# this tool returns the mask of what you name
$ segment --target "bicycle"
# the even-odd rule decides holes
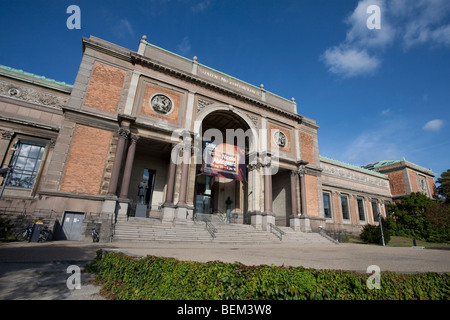
[[[34,226],[30,225],[23,230],[19,232],[15,235],[15,239],[19,241],[23,241],[28,240],[30,239],[33,232],[33,227]],[[53,238],[53,233],[45,227],[45,228],[41,230],[39,235],[38,242],[42,242],[51,241]]]
[[[91,234],[93,242],[99,242],[99,235],[95,227],[92,227],[91,232]]]
[[[51,231],[46,228],[44,229],[42,229],[39,236],[38,242],[42,242],[51,241],[53,239],[53,235],[52,231]]]
[[[30,225],[23,230],[19,232],[15,235],[15,239],[19,241],[27,240],[31,237],[32,231],[33,230],[32,225]]]

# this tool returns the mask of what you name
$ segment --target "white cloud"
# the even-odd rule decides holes
[[[435,120],[428,121],[423,127],[424,130],[429,131],[438,131],[443,127],[444,123],[443,121],[439,119],[435,119]]]
[[[348,78],[372,73],[381,66],[381,56],[384,50],[390,45],[398,42],[406,50],[418,45],[445,46],[450,47],[450,24],[448,19],[450,15],[450,0],[416,0],[412,1],[400,0],[360,0],[353,12],[343,21],[349,26],[345,38],[339,45],[328,48],[320,57],[332,73]],[[368,29],[366,20],[372,15],[366,11],[370,5],[377,5],[380,9],[381,29]]]
[[[112,27],[114,33],[120,38],[132,37],[133,39],[135,34],[131,23],[128,19],[120,19],[119,22]]]
[[[328,49],[327,49],[321,57],[329,69],[330,72],[340,75],[346,78],[372,73],[378,68],[381,63],[379,59],[368,54],[367,50],[360,50],[352,48],[333,47]]]
[[[187,36],[183,38],[182,42],[178,44],[177,48],[179,53],[182,55],[186,55],[190,51],[191,47],[190,42],[188,37]]]
[[[392,43],[395,38],[395,30],[386,18],[386,9],[383,1],[379,0],[364,0],[359,2],[352,14],[344,21],[351,26],[347,33],[344,43],[351,45],[365,47],[376,47],[377,49],[385,47],[387,45]],[[367,13],[367,8],[372,5],[377,5],[380,9],[381,29],[371,29],[367,28],[367,19],[372,15]]]
[[[195,13],[201,12],[207,9],[210,5],[210,0],[203,0],[196,3],[196,4],[191,6],[191,10]]]

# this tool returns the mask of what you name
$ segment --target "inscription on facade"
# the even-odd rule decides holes
[[[199,72],[201,74],[223,84],[240,89],[247,92],[258,96],[260,95],[260,91],[257,89],[251,87],[224,75],[218,74],[212,71],[211,71],[200,69]]]
[[[325,164],[322,162],[320,165],[323,170],[323,173],[335,176],[341,178],[345,178],[349,180],[355,181],[366,184],[373,185],[378,187],[389,188],[389,182],[381,178],[377,178],[372,176],[361,173],[354,172],[350,170]]]

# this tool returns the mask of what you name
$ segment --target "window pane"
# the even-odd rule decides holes
[[[324,210],[324,214],[325,218],[331,218],[331,212],[330,199],[330,195],[327,193],[323,193]]]
[[[28,157],[33,158],[38,158],[39,156],[40,151],[41,147],[37,146],[31,146],[30,152]]]
[[[363,199],[359,198],[357,199],[358,207],[359,217],[360,221],[365,221],[365,215],[364,208]]]
[[[20,158],[17,158],[15,168],[14,166],[14,170],[15,172],[19,172],[23,170],[24,170],[25,165],[27,160],[27,158],[22,157],[18,157]]]
[[[349,214],[348,201],[347,196],[341,196],[341,201],[342,209],[343,219],[349,219]]]
[[[13,173],[9,182],[9,185],[14,186],[25,188],[32,188],[34,182],[40,165],[42,156],[45,148],[41,145],[36,144],[32,142],[28,143],[21,141],[20,140],[17,146],[17,151],[14,153],[11,164],[14,165],[13,169]]]
[[[29,158],[26,163],[25,168],[24,166],[24,171],[32,171],[29,173],[33,172],[36,162],[36,160],[35,159],[31,159]]]
[[[372,200],[374,201],[371,201],[372,205],[373,217],[374,221],[377,222],[379,221],[379,215],[378,206],[376,200]]]
[[[28,157],[28,155],[31,149],[31,145],[21,144],[19,155],[19,157]]]

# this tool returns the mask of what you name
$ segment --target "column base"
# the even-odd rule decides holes
[[[294,216],[290,216],[289,221],[289,225],[293,230],[297,231],[301,231],[301,227],[300,216],[296,215]]]
[[[258,230],[262,230],[262,216],[261,212],[258,211],[256,212],[249,213],[250,215],[251,224],[254,228]]]
[[[305,232],[312,232],[312,231],[310,223],[310,218],[307,216],[301,216],[300,219],[300,231]]]
[[[115,218],[114,219],[114,223],[116,220],[116,212],[117,200],[113,198],[109,199],[105,199],[105,200],[102,207],[101,216],[105,215],[111,216],[112,214]]]
[[[129,202],[123,202],[119,201],[117,207],[117,221],[127,221],[128,219],[128,212]]]
[[[270,229],[270,225],[268,224],[272,224],[275,225],[275,214],[271,212],[263,212],[262,215],[262,229],[266,231],[269,231]]]
[[[175,213],[176,207],[173,205],[165,205],[162,209],[161,221],[164,223],[165,222],[171,222],[173,221],[175,217]]]

